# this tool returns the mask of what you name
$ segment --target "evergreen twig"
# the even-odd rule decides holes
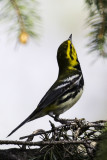
[[[106,48],[107,44],[107,1],[105,0],[85,0],[86,3],[88,7],[89,11],[89,17],[87,23],[91,28],[91,30],[90,35],[89,33],[90,38],[89,42],[88,47],[90,47],[90,52],[95,52],[96,50],[98,54],[103,57],[107,57],[107,46]]]
[[[26,43],[28,39],[28,37],[32,37],[37,38],[39,36],[40,26],[40,16],[38,16],[38,11],[37,9],[38,5],[37,0],[18,0],[7,0],[3,1],[0,1],[1,7],[0,17],[0,21],[3,22],[8,23],[8,27],[7,29],[10,34],[11,32],[11,37],[13,32],[15,38],[16,37],[17,37],[21,43]],[[16,33],[16,36],[15,35]]]

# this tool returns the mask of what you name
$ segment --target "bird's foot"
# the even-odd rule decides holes
[[[49,113],[49,117],[50,115],[53,119],[54,117],[54,120],[61,123],[62,124],[68,124],[68,125],[72,123],[77,123],[75,124],[80,123],[84,120],[84,118],[78,119],[77,118],[73,119],[65,119],[59,118],[59,115],[54,116],[53,114]]]
[[[56,116],[55,115],[54,120],[63,124],[68,124],[68,125],[72,123],[82,123],[84,120],[84,118],[78,119],[77,118],[73,119],[63,119],[58,117],[60,116]]]
[[[55,115],[54,120],[61,123],[62,124],[70,124],[72,121],[72,119],[63,119],[58,117],[60,116],[56,116]]]
[[[50,115],[53,119],[54,117],[54,120],[61,123],[62,124],[67,124],[67,119],[62,119],[58,117],[60,116],[56,115],[55,117],[52,113],[49,113],[49,117]]]

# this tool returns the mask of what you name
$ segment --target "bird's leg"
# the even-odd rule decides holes
[[[49,112],[49,116],[53,118],[54,120],[63,124],[64,124],[63,118],[62,120],[61,118],[60,120],[59,115],[55,115],[51,112]]]
[[[59,118],[59,115],[56,115],[54,118],[54,120],[63,124],[70,124],[72,120],[67,119],[63,119]]]
[[[54,112],[49,112],[48,115],[53,118],[55,118],[54,114],[52,113]]]
[[[59,115],[55,115],[51,112],[50,111],[49,116],[52,116],[50,117],[54,118],[54,120],[61,123],[62,124],[69,124],[73,121],[75,120],[73,119],[65,119],[59,118]]]

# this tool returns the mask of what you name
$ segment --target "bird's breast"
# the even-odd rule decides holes
[[[72,94],[70,93],[69,93],[66,95],[62,97],[62,103],[57,102],[57,106],[56,104],[57,108],[53,111],[53,114],[58,115],[59,115],[70,109],[80,98],[83,92],[83,91],[82,87],[78,92],[77,94],[76,92],[76,96],[74,93],[74,96],[72,92]]]

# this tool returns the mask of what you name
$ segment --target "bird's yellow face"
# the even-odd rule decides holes
[[[59,70],[75,70],[77,67],[79,70],[79,62],[78,60],[76,51],[71,41],[70,40],[66,40],[68,41],[63,42],[60,46],[57,53],[57,61],[58,59]]]
[[[77,65],[78,64],[77,59],[77,54],[75,49],[73,45],[69,39],[67,43],[68,43],[66,54],[66,60],[67,58],[70,64],[70,66],[68,66],[70,70],[70,67],[73,67]]]

